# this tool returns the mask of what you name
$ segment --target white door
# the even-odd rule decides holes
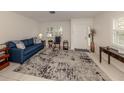
[[[88,49],[88,31],[87,26],[81,25],[83,24],[77,23],[79,24],[74,24],[73,27],[72,38],[72,42],[73,50],[74,48],[83,49]]]

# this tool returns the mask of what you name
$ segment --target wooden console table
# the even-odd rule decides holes
[[[123,64],[124,62],[124,55],[119,53],[118,52],[117,50],[110,48],[104,47],[100,47],[99,50],[100,54],[99,58],[100,56],[100,64],[102,61],[102,52],[106,53],[108,56],[108,64],[110,64],[110,57],[112,57],[122,62]]]

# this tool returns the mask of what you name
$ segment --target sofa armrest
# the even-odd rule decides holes
[[[42,43],[45,47],[46,45],[46,41],[45,40],[41,40],[41,45]]]
[[[12,48],[9,50],[10,55],[10,59],[13,61],[21,63],[23,62],[23,57],[24,49]]]

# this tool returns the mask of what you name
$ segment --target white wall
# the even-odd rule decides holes
[[[6,41],[15,40],[19,40],[27,38],[29,38],[36,35],[39,29],[38,27],[38,23],[37,23],[34,21],[23,16],[17,14],[13,12],[0,12],[0,43],[5,43]]]
[[[96,31],[95,40],[96,50],[96,54],[99,55],[99,46],[113,46],[112,41],[112,33],[113,19],[116,18],[120,17],[124,17],[124,12],[105,12],[99,15],[94,18],[94,26]],[[112,61],[111,59],[111,64],[112,64],[118,68],[122,71],[124,72],[124,64],[112,58],[111,57]],[[104,57],[107,61],[107,55],[104,54],[103,58]]]
[[[73,32],[74,27],[73,29],[73,23],[74,25],[77,21],[82,23],[82,26],[86,27],[91,26],[92,28],[93,24],[93,19],[91,18],[81,18],[77,19],[73,19],[70,21],[61,21],[57,22],[59,21],[55,22],[45,22],[40,24],[40,29],[42,29],[38,32],[41,33],[42,33],[44,37],[44,39],[48,40],[46,38],[46,32],[48,27],[53,27],[62,26],[63,28],[63,35],[62,40],[68,40],[69,41],[69,45],[71,48],[72,50],[72,46],[74,49],[74,44],[70,44],[73,43],[73,39],[75,39],[79,37],[74,38],[76,37],[74,35]],[[79,43],[81,43],[81,41],[76,41]],[[80,28],[75,28],[78,29]]]
[[[89,49],[88,44],[88,27],[93,27],[93,18],[79,18],[77,19],[72,19],[71,22],[71,49],[77,48],[84,49],[82,48],[86,49]]]
[[[64,40],[68,40],[69,41],[69,45],[70,45],[71,37],[71,32],[70,21],[62,21],[58,22],[45,22],[40,24],[40,29],[42,30],[40,30],[39,34],[40,32],[43,33],[44,38],[46,39],[46,32],[48,27],[57,27],[62,26],[63,30],[63,34],[62,41]]]

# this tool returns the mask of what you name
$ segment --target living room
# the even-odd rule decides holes
[[[82,80],[80,81],[89,80],[93,81],[100,80],[123,80],[124,78],[123,57],[121,61],[116,58],[111,57],[111,61],[112,62],[108,63],[108,58],[106,53],[103,53],[103,57],[101,57],[103,62],[101,64],[99,61],[99,47],[104,47],[111,48],[119,50],[121,50],[122,54],[123,56],[123,32],[121,37],[120,35],[122,45],[118,44],[116,43],[118,42],[113,42],[113,37],[114,39],[115,34],[113,34],[114,29],[113,26],[118,27],[118,22],[122,23],[122,30],[123,28],[123,19],[124,12],[120,12],[90,11],[24,11],[9,12],[5,11],[7,12],[0,12],[0,21],[1,19],[0,26],[0,31],[1,37],[0,41],[1,47],[5,46],[9,48],[8,52],[10,56],[8,61],[10,61],[9,64],[6,64],[5,68],[1,70],[0,76],[0,80],[5,80],[3,81],[10,80],[22,80],[20,81],[27,80],[63,80]],[[57,62],[61,60],[62,61],[61,57],[63,58],[67,58],[64,63],[66,63],[66,61],[73,61],[79,60],[77,55],[81,52],[85,53],[83,57],[87,56],[88,57],[82,59],[92,61],[92,59],[97,66],[98,64],[98,69],[102,69],[105,75],[105,79],[103,74],[103,77],[95,76],[91,76],[84,79],[84,77],[80,76],[81,78],[78,77],[79,72],[77,76],[72,76],[67,77],[65,73],[57,72],[61,75],[57,77],[54,71],[55,76],[50,75],[50,77],[47,72],[43,74],[39,75],[35,75],[38,74],[40,73],[36,70],[37,67],[30,70],[34,71],[29,73],[29,71],[24,69],[28,69],[32,66],[36,66],[33,62],[40,62],[39,58],[33,57],[39,55],[39,56],[44,58],[44,62],[48,57],[55,57],[56,58],[51,60],[56,60]],[[56,39],[55,38],[59,36],[61,38],[60,42],[55,43]],[[34,37],[37,37],[37,42],[35,42],[37,45],[33,47]],[[19,40],[23,41],[24,44],[21,45],[16,42],[21,41]],[[71,60],[68,59],[66,55],[72,57]],[[47,56],[43,55],[43,53],[49,54]],[[28,46],[26,42],[31,42]],[[78,67],[78,62],[74,67]],[[76,55],[76,53],[77,52],[69,52],[71,51],[78,51]],[[90,69],[87,71],[93,70],[88,67],[86,68]],[[61,54],[57,55],[56,52],[56,51]],[[38,68],[45,69],[40,67],[44,66],[42,65]],[[60,69],[62,67],[55,67]],[[65,77],[60,76],[63,74]],[[67,63],[64,68],[67,69],[66,67]],[[74,70],[73,73],[77,73]],[[5,42],[7,44],[4,46]],[[39,44],[36,43],[43,43],[38,45]],[[55,62],[54,66],[57,63]],[[52,66],[55,68],[52,63]],[[49,52],[50,50],[53,52]],[[74,53],[75,55],[71,55]],[[27,65],[30,63],[31,65]],[[47,66],[50,64],[46,64]],[[115,25],[114,23],[116,23],[116,26]],[[90,32],[93,31],[93,33]],[[93,43],[93,45],[90,44]],[[14,49],[16,47],[18,48]],[[19,50],[18,47],[20,48]],[[62,51],[65,50],[64,52]],[[73,64],[72,62],[71,65]]]
[[[106,92],[115,93],[123,93],[124,91],[123,84],[124,86],[124,21],[124,11],[123,0],[0,0],[0,92],[3,93],[26,93],[24,92],[31,93],[84,93],[108,93]]]

